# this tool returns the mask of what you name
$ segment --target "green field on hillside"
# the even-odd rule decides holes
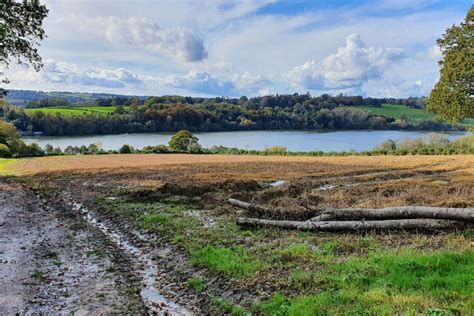
[[[92,107],[82,107],[60,108],[51,107],[37,108],[25,109],[25,113],[31,114],[35,112],[40,111],[47,114],[54,114],[58,113],[64,116],[73,116],[73,115],[77,116],[95,114],[106,114],[114,112],[116,107],[101,107],[96,106]]]
[[[435,115],[424,110],[420,109],[413,108],[402,105],[387,104],[383,104],[382,107],[358,106],[356,108],[366,111],[376,115],[380,115],[393,118],[398,119],[403,115],[405,115],[409,122],[415,123],[420,121],[431,120],[435,120]],[[463,121],[464,124],[470,125],[474,125],[474,118],[468,118]]]
[[[398,119],[403,115],[405,115],[409,121],[435,120],[435,114],[429,113],[424,110],[412,108],[406,106],[400,105],[387,104],[383,104],[382,107],[357,106],[357,108],[371,113],[377,115],[382,115],[388,117],[392,117]]]

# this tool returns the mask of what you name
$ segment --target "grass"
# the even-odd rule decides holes
[[[434,114],[425,111],[425,110],[413,108],[402,105],[387,104],[383,104],[381,107],[361,106],[354,107],[371,113],[376,115],[380,115],[397,119],[400,119],[404,114],[409,122],[414,123],[422,121],[434,121],[436,118]],[[468,118],[463,121],[464,124],[474,126],[474,118]]]
[[[431,314],[435,315],[468,314],[474,303],[474,251],[462,245],[461,250],[417,251],[415,245],[427,248],[429,241],[424,237],[413,238],[409,245],[395,248],[387,247],[384,242],[370,236],[354,235],[341,238],[337,235],[326,236],[321,240],[317,235],[297,232],[266,230],[249,231],[236,228],[233,223],[219,222],[218,227],[204,229],[197,220],[189,218],[189,205],[166,205],[156,202],[126,202],[108,201],[110,210],[134,219],[139,227],[149,230],[161,232],[167,238],[174,241],[188,253],[192,266],[205,269],[212,275],[216,275],[236,284],[258,284],[260,278],[275,285],[273,295],[270,299],[248,306],[240,306],[229,300],[216,297],[213,304],[222,312],[229,312],[235,315],[326,315],[330,314],[351,315]],[[203,292],[206,288],[204,277],[192,276],[185,283],[197,292]],[[468,244],[471,237],[461,235],[443,243],[448,246]],[[245,245],[235,245],[235,241],[251,237],[252,242]]]
[[[0,175],[9,175],[11,172],[11,168],[17,161],[16,159],[0,158]]]
[[[197,266],[207,267],[209,271],[219,273],[234,278],[241,278],[255,273],[260,267],[259,261],[254,258],[251,258],[247,252],[242,246],[238,246],[227,248],[209,245],[192,253],[192,263]]]
[[[204,281],[201,277],[195,276],[193,276],[187,280],[187,286],[193,289],[197,292],[202,292],[205,290],[206,286]]]
[[[266,315],[326,315],[330,314],[371,315],[414,314],[438,312],[442,315],[459,314],[471,314],[474,301],[472,293],[474,289],[474,251],[467,251],[459,253],[443,252],[435,254],[420,253],[402,251],[394,253],[376,253],[366,258],[354,258],[341,263],[333,263],[322,271],[315,271],[313,278],[307,273],[296,274],[296,279],[308,283],[319,282],[319,293],[312,295],[304,295],[288,298],[281,294],[276,294],[269,300],[253,307],[254,310]],[[294,272],[291,278],[295,278]]]
[[[403,115],[407,116],[408,121],[415,122],[425,120],[435,120],[435,115],[431,113],[426,112],[425,110],[412,108],[406,106],[400,105],[384,104],[380,107],[360,106],[355,107],[358,109],[364,110],[376,115],[381,115],[398,119]]]
[[[116,107],[100,107],[94,106],[96,107],[78,107],[60,108],[52,107],[36,108],[24,109],[27,114],[32,114],[35,112],[42,112],[46,114],[50,114],[54,115],[59,114],[63,116],[82,116],[94,114],[106,114],[114,112]]]

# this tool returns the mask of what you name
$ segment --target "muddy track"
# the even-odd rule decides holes
[[[129,260],[117,254],[116,247],[106,239],[100,231],[89,226],[72,214],[51,207],[22,185],[7,182],[0,179],[0,287],[2,294],[0,298],[0,315],[30,314],[34,313],[47,314],[109,314],[118,313],[141,314],[147,311],[138,296],[129,290],[138,281],[128,270]]]
[[[115,224],[111,221],[103,221],[93,212],[79,203],[69,203],[74,212],[80,212],[89,225],[97,228],[110,240],[139,267],[136,274],[141,278],[143,286],[140,292],[140,296],[148,311],[164,315],[170,314],[175,315],[192,315],[191,311],[183,306],[178,304],[162,295],[160,291],[155,285],[157,281],[158,271],[157,264],[153,258],[158,254],[151,252],[146,243],[146,237],[141,235],[137,232],[127,235],[119,230]]]

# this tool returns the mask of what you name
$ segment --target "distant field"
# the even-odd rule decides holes
[[[396,119],[400,118],[403,114],[407,117],[409,121],[435,120],[435,115],[420,109],[411,108],[406,106],[401,105],[383,104],[382,107],[358,106],[356,107],[360,109],[364,110],[376,115],[382,115],[388,117],[392,117]]]
[[[380,115],[388,117],[392,117],[398,120],[402,115],[406,116],[409,122],[417,122],[425,120],[435,120],[435,115],[424,110],[407,107],[408,106],[389,104],[383,104],[382,107],[358,106],[356,108],[369,112],[376,115]],[[474,118],[468,118],[463,123],[470,125],[474,125]]]
[[[54,114],[58,113],[64,116],[77,116],[95,114],[103,114],[112,113],[116,107],[99,107],[91,107],[63,108],[47,107],[43,108],[25,109],[25,112],[31,114],[34,112],[40,111],[47,114]]]

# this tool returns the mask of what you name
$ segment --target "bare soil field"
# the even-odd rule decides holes
[[[22,184],[23,190],[39,196],[60,221],[64,220],[56,214],[66,212],[88,232],[100,235],[110,246],[96,248],[106,262],[113,262],[110,252],[122,254],[118,266],[125,261],[129,269],[118,269],[110,275],[120,280],[131,274],[141,282],[138,286],[130,284],[129,301],[139,300],[148,311],[182,314],[289,315],[344,314],[384,315],[405,314],[470,315],[474,310],[474,274],[473,229],[422,232],[424,231],[368,231],[357,233],[313,233],[264,228],[249,229],[236,226],[236,219],[248,212],[226,204],[228,197],[265,205],[271,210],[264,218],[308,220],[325,207],[340,208],[348,207],[379,208],[390,206],[417,205],[465,208],[474,206],[474,155],[449,156],[305,157],[199,155],[106,155],[23,159],[10,165],[9,172],[17,175],[7,181]]]

